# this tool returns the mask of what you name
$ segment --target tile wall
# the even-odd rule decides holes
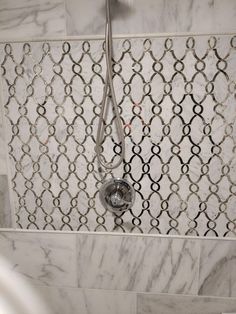
[[[55,314],[98,314],[114,313],[121,314],[170,314],[174,312],[183,314],[234,313],[236,309],[236,291],[235,278],[236,240],[213,240],[209,239],[148,236],[110,234],[47,232],[1,231],[0,236],[0,251],[13,263],[12,270],[21,274],[38,290],[53,309]]]
[[[78,234],[54,233],[44,232],[40,233],[11,231],[2,231],[0,235],[0,252],[14,263],[14,269],[28,279],[48,301],[56,314],[96,314],[101,313],[138,314],[207,313],[232,313],[236,311],[235,260],[236,245],[234,240],[222,240],[178,238],[146,237],[110,235]],[[143,1],[133,0],[130,8],[115,3],[114,29],[115,33],[190,32],[235,32],[236,1],[232,0],[220,1],[169,1],[145,1],[148,5],[143,6]],[[5,40],[27,37],[56,37],[92,34],[103,34],[103,20],[104,4],[100,1],[43,1],[39,0],[17,1],[0,1],[0,39]],[[3,132],[0,122],[0,136],[1,144],[0,155],[1,175],[7,175],[5,159],[6,153],[2,144]],[[5,188],[6,176],[1,179],[4,186],[1,190],[1,198],[6,202],[8,192]],[[86,272],[89,268],[81,261],[89,261],[91,268],[91,276],[80,271],[79,266]],[[86,244],[94,260],[89,259],[87,250],[81,251]],[[157,259],[157,263],[148,258],[148,254]],[[29,246],[31,250],[35,254],[29,254]],[[111,284],[109,288],[109,276]]]
[[[10,204],[9,199],[10,201],[9,195],[8,184],[8,180],[7,175],[3,174],[1,175],[0,176],[0,228],[7,228],[12,227],[12,219],[11,215]]]
[[[208,33],[221,32],[235,32],[235,27],[236,4],[234,0],[227,0],[223,2],[219,0],[205,1],[183,1],[157,0],[159,1],[150,0],[144,5],[142,0],[129,1],[121,0],[119,1],[112,1],[112,11],[117,13],[113,16],[113,26],[114,33],[121,33],[128,34],[133,33],[198,32]],[[4,41],[9,40],[22,38],[53,37],[59,38],[74,35],[103,34],[104,12],[104,2],[101,0],[97,1],[93,0],[85,1],[68,0],[64,1],[60,0],[47,1],[31,0],[26,2],[21,0],[17,2],[17,7],[14,1],[1,1],[0,6],[0,39]],[[0,155],[0,175],[7,174],[7,170],[5,146],[3,139],[2,119],[0,119],[0,142],[1,146]],[[7,193],[5,198],[9,197]]]
[[[196,0],[191,1],[187,0],[180,1],[176,0],[149,0],[144,3],[143,0],[111,0],[113,15],[113,25],[114,33],[124,34],[131,33],[144,33],[187,32],[203,32],[207,33],[222,32],[234,32],[236,29],[235,23],[236,5],[234,0],[204,0],[200,1]],[[16,7],[14,0],[1,1],[0,8],[0,38],[8,40],[14,38],[44,37],[49,36],[57,37],[79,35],[91,35],[104,33],[104,12],[105,8],[103,0],[51,0],[50,2],[45,0],[19,0]]]
[[[99,174],[95,147],[95,143],[105,72],[105,58],[101,40],[8,43],[0,47],[1,54],[3,102],[5,111],[6,139],[9,148],[10,166],[10,176],[12,183],[17,228],[40,229],[104,231],[212,236],[235,236],[235,223],[236,181],[235,167],[236,129],[235,96],[236,76],[236,35],[210,36],[134,38],[114,39],[114,83],[122,121],[126,146],[124,163],[112,173]],[[103,181],[113,176],[126,178],[135,188],[135,201],[131,211],[118,215],[112,215],[104,209],[99,200],[99,190]],[[107,113],[103,156],[109,162],[120,150],[113,116],[111,110]]]

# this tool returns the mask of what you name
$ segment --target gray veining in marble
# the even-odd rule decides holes
[[[236,5],[234,0],[215,0],[209,1],[205,0],[201,1],[194,0],[190,1],[186,0],[180,2],[177,0],[120,0],[118,1],[112,0],[113,22],[113,28],[115,33],[142,33],[165,32],[210,32],[235,31],[235,25]],[[66,27],[68,35],[104,34],[105,0],[66,0],[64,5],[64,0],[54,0],[49,2],[45,0],[20,0],[16,2],[12,0],[9,1],[5,0],[0,2],[0,37],[5,39],[18,37],[51,36],[66,35]]]
[[[11,217],[11,213],[9,196],[8,183],[7,176],[5,175],[0,175],[0,228],[7,228],[12,226]]]
[[[184,0],[180,1],[176,0],[118,0],[120,1],[112,0],[112,11],[113,29],[114,33],[142,33],[177,32],[219,32],[236,31],[235,19],[236,15],[236,2],[233,0],[214,0],[210,1],[206,0],[201,1],[197,0]],[[67,31],[68,35],[104,34],[105,7],[104,6],[105,0],[66,0]]]
[[[190,240],[167,238],[138,237],[134,236],[130,237],[103,235],[77,235],[77,255],[78,277],[78,286],[84,288],[95,288],[134,291],[158,292],[184,294],[182,293],[197,294],[197,287],[199,252],[197,240]]]
[[[21,0],[17,1],[11,0],[4,0],[0,2],[0,39],[35,37],[52,36],[65,35],[65,8],[63,0]]]
[[[142,294],[138,294],[137,305],[137,314],[194,314],[212,314],[231,313],[235,313],[236,309],[236,299],[228,299],[208,297],[188,296],[160,295]]]
[[[14,265],[13,270],[23,275],[30,280],[30,283],[44,285],[59,285],[75,287],[76,283],[75,240],[75,236],[71,234],[34,233],[4,232],[0,232],[0,253],[4,256]]]
[[[199,294],[202,295],[221,296],[232,297],[236,297],[236,241],[203,240],[201,244],[200,265],[199,272],[200,270],[199,279]]]
[[[132,293],[113,291],[97,290],[79,289],[62,287],[58,288],[54,287],[37,286],[38,291],[44,298],[53,311],[54,314],[76,314],[74,313],[84,314],[135,314],[136,295]]]

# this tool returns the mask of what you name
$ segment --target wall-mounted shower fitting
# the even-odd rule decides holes
[[[96,140],[96,147],[95,149],[99,166],[99,170],[103,168],[110,171],[118,167],[123,162],[125,154],[125,141],[122,122],[120,115],[113,84],[112,62],[112,54],[113,50],[112,43],[112,30],[111,23],[110,0],[106,0],[106,21],[105,44],[105,53],[107,69],[106,74],[103,97],[101,105],[101,111],[99,117],[98,128]],[[126,180],[118,178],[113,178],[103,184],[99,194],[102,205],[108,210],[116,213],[126,211],[132,207],[134,200],[134,190],[131,184],[126,181]],[[116,163],[106,163],[104,158],[102,155],[102,145],[104,138],[104,129],[106,108],[109,104],[111,105],[114,113],[117,132],[121,148],[121,153]]]
[[[135,197],[135,193],[134,189],[130,183],[124,179],[120,178],[112,178],[104,183],[101,188],[99,192],[100,200],[103,206],[108,210],[114,213],[121,213],[130,209],[132,206],[134,202]]]

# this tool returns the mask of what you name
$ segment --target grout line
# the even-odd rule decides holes
[[[236,35],[236,32],[223,32],[213,33],[209,32],[203,33],[180,32],[178,33],[151,33],[129,34],[115,34],[113,35],[113,39],[121,39],[144,38],[151,38],[174,37],[187,37],[196,36],[194,37],[201,36],[232,36]],[[20,38],[6,39],[2,39],[0,40],[0,44],[9,43],[22,43],[26,41],[29,42],[53,41],[71,41],[94,40],[104,40],[106,36],[102,35],[81,35],[79,36],[46,37],[41,37],[35,38],[29,37],[18,39]],[[66,32],[67,34],[67,30],[66,28]]]
[[[136,301],[138,300],[138,296],[140,295],[151,296],[172,297],[180,298],[184,297],[185,298],[209,299],[217,300],[217,299],[230,301],[228,300],[236,301],[236,297],[217,296],[209,295],[204,295],[184,294],[179,294],[164,292],[166,293],[160,292],[148,292],[142,291],[144,292],[134,291],[124,290],[112,289],[96,288],[80,287],[76,287],[65,285],[50,285],[33,283],[29,281],[31,285],[35,286],[36,287],[42,287],[56,289],[60,289],[62,288],[70,290],[81,290],[92,291],[111,292],[125,294],[129,293],[129,294],[134,296],[135,298],[136,296]]]
[[[184,294],[180,294],[168,293],[148,292],[137,292],[137,295],[155,296],[167,297],[170,297],[183,298],[181,297],[188,298],[207,299],[216,299],[225,300],[230,301],[228,300],[236,301],[236,297],[217,296],[209,295],[202,295]]]

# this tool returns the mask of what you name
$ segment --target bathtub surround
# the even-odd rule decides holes
[[[13,271],[19,272],[33,284],[49,303],[56,314],[101,314],[122,314],[199,314],[234,313],[236,309],[236,291],[234,276],[235,240],[205,240],[186,237],[182,239],[157,236],[115,235],[70,233],[58,232],[25,232],[13,230],[0,233],[0,252],[13,262]],[[93,34],[103,34],[103,5],[100,0],[87,1],[73,0],[60,1],[20,0],[16,1],[0,1],[0,38],[11,42],[12,37],[29,43],[29,38],[50,37],[64,38],[66,36]],[[195,32],[208,33],[235,32],[235,22],[236,2],[233,0],[197,1],[134,0],[130,9],[116,8],[117,18],[113,24],[114,33]],[[98,207],[98,222],[95,215],[87,216],[92,230],[103,231],[104,217],[106,225],[112,229],[115,225],[119,225],[118,231],[128,231],[139,232],[138,228],[133,229],[132,216],[117,218],[115,224],[113,217]],[[33,68],[34,63],[38,63],[42,48],[31,44],[32,55],[36,60],[27,60],[25,76],[31,80],[34,75],[39,78],[40,67]],[[225,204],[229,187],[223,179],[221,197],[221,213],[215,231],[220,234],[226,218]],[[195,223],[187,224],[199,210],[194,198],[191,203],[190,216],[182,221],[178,218],[179,225],[195,229]],[[167,232],[170,220],[175,228],[175,222],[164,209],[162,213],[164,218],[158,227]],[[94,89],[90,94],[90,87],[86,84],[85,91],[77,87],[72,91],[80,101],[84,94],[93,95]],[[211,76],[215,69],[214,55],[209,56],[207,66],[203,72]],[[35,217],[40,226],[51,223],[50,218],[44,213]],[[146,283],[145,271],[149,274],[161,274],[159,286],[156,279],[150,280],[152,285]],[[197,226],[214,227],[212,223],[202,218],[202,207]],[[12,63],[11,77],[21,77],[21,68]],[[90,277],[87,263],[89,258],[86,249],[83,254],[80,250],[86,243],[93,259],[88,261],[92,271]],[[40,102],[45,90],[44,83],[35,88],[38,92],[36,100]],[[211,205],[210,220],[215,219],[215,206],[216,198],[208,200]],[[25,182],[29,182],[30,164],[25,159],[23,165],[26,175]],[[232,197],[227,210],[230,214],[230,220],[234,217],[234,201]],[[65,53],[61,45],[55,46],[56,60]],[[198,46],[201,58],[209,48],[207,40],[203,46]],[[39,123],[40,139],[44,138],[48,128]],[[140,64],[130,59],[132,71],[140,72]],[[16,52],[14,44],[13,55],[18,65],[23,49]],[[222,136],[223,124],[216,125],[214,136]],[[33,227],[33,216],[23,217],[26,226]],[[30,209],[29,214],[34,214],[32,193],[27,199]],[[144,248],[144,243],[148,254],[155,258],[161,244],[161,255],[156,257],[157,263],[149,259]],[[186,286],[179,289],[177,279],[181,276],[180,282],[190,288],[191,295],[186,295]],[[57,126],[55,135],[60,140],[65,136],[61,128]],[[79,215],[81,225],[86,226],[86,211]],[[150,223],[150,215],[146,210],[141,220]],[[193,181],[196,168],[198,172],[200,168],[198,163],[190,171]],[[216,193],[218,183],[214,182],[211,187],[211,194]],[[84,194],[80,193],[78,200],[86,209],[87,203],[83,204]],[[235,65],[227,63],[226,72],[235,70]],[[69,224],[78,220],[78,213],[74,210],[74,215]],[[5,153],[1,144],[0,161],[4,160]],[[218,60],[218,65],[224,73],[224,61]],[[59,98],[62,86],[58,84],[55,88]],[[53,223],[58,226],[62,226],[62,220],[54,219]],[[134,270],[138,270],[138,282],[133,279]],[[198,84],[200,90],[206,88],[203,81]],[[53,69],[60,74],[61,67],[56,65]],[[227,84],[223,86],[224,78],[218,84],[225,90]],[[197,137],[200,133],[197,126],[193,129]],[[80,68],[75,66],[76,76],[80,75]],[[88,83],[91,73],[84,71]],[[129,255],[130,250],[137,259],[137,263]],[[101,54],[102,47],[99,47],[94,56]],[[42,168],[47,169],[47,162],[43,159]],[[226,160],[228,154],[223,147],[222,152]],[[63,77],[69,78],[68,71],[63,71]],[[218,173],[210,173],[211,177],[217,179]],[[69,225],[65,217],[63,230]],[[176,133],[181,128],[177,125],[173,128]],[[2,174],[6,175],[6,167],[2,166]],[[208,193],[208,188],[204,185],[203,194]],[[111,277],[112,286],[108,286],[108,277]],[[61,204],[63,208],[68,208],[68,202]],[[156,230],[156,215],[152,221]],[[218,56],[226,56],[223,49]],[[85,130],[80,122],[78,130]],[[21,180],[17,186],[25,188]],[[159,262],[163,256],[163,270]],[[170,63],[166,76],[173,67]],[[79,159],[80,164],[85,166],[86,162]],[[4,138],[0,126],[0,139]],[[108,265],[108,272],[106,272],[107,260],[111,260]],[[43,65],[43,70],[53,68]],[[49,199],[45,197],[44,202],[50,204]],[[63,70],[68,69],[68,65],[63,65]],[[210,231],[206,236],[215,236]],[[231,128],[231,124],[227,128],[227,135]],[[147,75],[153,70],[147,61],[150,70]],[[82,50],[77,48],[75,55]],[[184,268],[178,261],[184,262]],[[118,291],[118,288],[130,291]],[[231,84],[231,91],[236,88]],[[88,272],[81,274],[81,269]],[[219,106],[216,110],[226,108]],[[212,170],[221,168],[213,166]],[[163,188],[169,185],[162,183]],[[40,207],[40,199],[36,205]],[[118,274],[122,275],[118,282]],[[138,219],[133,222],[138,225]],[[229,229],[234,226],[229,223]],[[193,272],[188,271],[193,266]],[[224,43],[221,48],[228,46]],[[79,227],[72,225],[75,230]],[[186,267],[187,272],[182,274]],[[82,176],[87,174],[79,172]],[[45,76],[45,70],[41,74]]]
[[[12,270],[21,274],[30,281],[54,309],[56,314],[74,314],[76,307],[80,314],[110,313],[145,314],[172,314],[174,308],[176,313],[195,314],[207,313],[212,314],[225,312],[234,313],[236,309],[236,298],[226,296],[222,286],[228,287],[228,279],[224,267],[217,269],[217,275],[221,280],[220,285],[215,276],[215,264],[222,264],[225,260],[230,260],[236,249],[236,239],[228,239],[210,240],[188,237],[184,238],[136,235],[105,234],[53,232],[13,231],[0,232],[0,252],[8,258],[13,264]],[[205,277],[212,278],[212,285],[208,286],[209,290],[202,288]],[[236,286],[232,285],[230,296],[236,296]],[[215,263],[207,260],[207,256],[211,255]],[[207,275],[203,265],[204,259],[207,269]],[[211,254],[206,254],[207,250]]]
[[[235,32],[235,26],[236,2],[233,0],[228,0],[222,1],[218,0],[210,1],[206,0],[200,1],[196,0],[190,1],[186,1],[148,0],[148,4],[144,5],[142,0],[129,1],[129,8],[120,5],[126,2],[122,0],[113,3],[119,7],[114,9],[119,13],[113,23],[113,31],[116,33],[153,33],[174,32],[178,33],[185,32],[201,32],[205,33],[224,32]],[[104,15],[103,0],[92,0],[88,1],[78,0],[54,0],[49,2],[38,0],[32,0],[28,1],[22,0],[17,1],[17,7],[14,1],[0,1],[0,39],[10,41],[13,39],[18,39],[28,37],[36,38],[43,37],[56,37],[93,34],[103,34]],[[0,166],[1,173],[5,174],[7,170],[5,158],[4,146],[2,142],[3,134],[0,121],[0,141],[1,145],[0,156],[1,161]],[[156,221],[154,218],[154,230],[156,229]],[[125,219],[125,223],[129,224],[129,219]],[[222,212],[224,212],[224,204],[222,204]],[[190,225],[196,226],[193,221]]]
[[[3,71],[3,98],[6,117],[6,136],[9,149],[11,177],[13,185],[16,220],[18,228],[41,229],[105,231],[215,236],[235,236],[235,225],[236,175],[234,169],[236,161],[235,151],[235,124],[236,36],[221,35],[217,36],[206,36],[114,39],[114,83],[123,124],[126,143],[125,163],[113,172],[115,176],[124,176],[133,186],[136,192],[133,209],[117,217],[107,212],[101,204],[98,195],[102,180],[97,170],[97,161],[94,148],[105,73],[105,60],[102,40],[55,42],[30,42],[6,44],[1,46],[2,52],[1,62]],[[117,139],[113,116],[109,110],[103,148],[106,161],[119,154],[120,147]],[[104,178],[111,178],[109,173]]]

